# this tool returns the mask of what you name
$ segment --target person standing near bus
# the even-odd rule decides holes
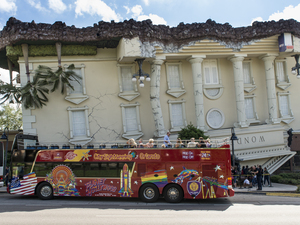
[[[261,179],[262,181],[262,177],[263,171],[261,165],[259,165],[257,169],[256,167],[256,171],[254,173],[255,175],[256,173],[258,186],[257,190],[262,190],[262,183]]]
[[[165,146],[169,146],[170,145],[171,146],[172,145],[169,138],[170,134],[170,132],[166,132],[168,133],[164,136],[164,142]]]
[[[268,186],[270,186],[269,175],[269,173],[266,167],[264,167],[264,171],[263,172],[264,176],[264,180],[263,184],[264,186],[267,180]]]

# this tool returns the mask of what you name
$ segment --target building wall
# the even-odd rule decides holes
[[[79,104],[75,104],[64,99],[66,95],[61,95],[59,90],[50,94],[48,105],[40,109],[24,109],[24,133],[37,133],[41,142],[64,144],[70,141],[70,127],[68,107],[88,107],[88,120],[91,140],[86,142],[91,144],[109,141],[124,141],[123,134],[122,104],[140,103],[139,110],[142,133],[142,138],[146,140],[153,137],[156,129],[150,99],[150,83],[145,81],[145,88],[138,87],[139,96],[132,100],[128,101],[118,96],[120,92],[119,85],[119,65],[132,64],[137,54],[142,54],[136,46],[133,47],[134,55],[129,51],[126,42],[122,40],[118,49],[98,49],[96,56],[62,56],[62,65],[67,64],[84,65],[87,99]],[[266,131],[269,138],[262,146],[254,142],[250,145],[236,143],[236,151],[242,159],[244,155],[240,152],[247,152],[246,161],[241,164],[250,165],[255,162],[273,165],[272,157],[282,156],[289,153],[286,147],[286,136],[284,132],[290,128],[299,129],[300,125],[299,115],[300,105],[296,104],[299,93],[296,76],[288,74],[292,85],[284,91],[276,87],[277,109],[279,118],[279,106],[277,92],[290,92],[291,107],[294,114],[294,120],[289,124],[282,123],[275,125],[266,125],[266,121],[269,117],[265,63],[260,57],[269,52],[265,52],[257,54],[246,54],[245,60],[251,60],[252,72],[256,87],[251,93],[244,92],[245,95],[255,94],[256,111],[259,117],[259,122],[247,128],[236,128],[236,134],[245,139],[258,135],[262,130]],[[194,55],[181,53],[176,54],[160,52],[157,49],[157,57],[165,62],[161,65],[160,92],[160,101],[163,121],[165,130],[171,130],[169,100],[185,100],[186,123],[196,124],[194,84],[192,66],[188,59]],[[228,59],[236,53],[232,52],[225,54],[221,52],[213,56],[207,49],[204,59],[217,59],[219,75],[222,81],[223,93],[218,99],[210,99],[204,96],[203,100],[205,120],[205,126],[209,135],[216,138],[231,136],[230,129],[237,121],[238,113],[236,105],[236,99],[235,80],[233,74],[233,63]],[[166,63],[181,63],[182,75],[185,93],[177,98],[167,94],[168,87],[167,80]],[[206,121],[206,115],[211,108],[217,108],[225,114],[225,121],[221,129],[212,129]],[[31,57],[29,61],[32,74],[34,69],[41,65],[57,68],[57,57]],[[19,61],[22,84],[26,83],[24,59],[20,57]],[[143,71],[151,75],[151,63],[154,58],[147,58],[143,64]],[[286,57],[288,71],[294,66],[295,60],[291,57]],[[275,141],[276,147],[272,144],[272,135],[280,137]],[[132,45],[140,45],[139,41],[135,40],[128,44]],[[269,155],[265,154],[266,149],[277,153]],[[257,148],[261,150],[260,154],[252,150]],[[134,72],[138,71],[138,66],[134,65]],[[278,158],[276,162],[282,160]]]

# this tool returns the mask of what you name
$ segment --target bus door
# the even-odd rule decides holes
[[[213,162],[211,163],[206,163],[202,164],[202,171],[201,171],[203,176],[202,179],[203,188],[202,193],[203,191],[202,196],[204,199],[208,198],[225,197],[228,195],[227,178],[228,175],[227,172],[225,164],[221,162]]]

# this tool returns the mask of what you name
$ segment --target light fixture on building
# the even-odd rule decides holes
[[[237,137],[236,135],[233,126],[231,129],[231,134],[232,134],[230,139],[232,142],[232,165],[235,166],[235,160],[234,145],[234,141],[239,139]]]
[[[292,73],[293,75],[297,75],[297,78],[300,79],[300,70],[299,72],[300,68],[299,59],[299,55],[297,54],[298,55],[294,55],[295,61],[296,61],[296,65],[292,68]]]
[[[143,61],[146,59],[144,58],[140,58],[135,60],[138,64],[139,68],[138,72],[133,75],[132,81],[135,82],[137,81],[137,77],[139,77],[139,85],[140,87],[144,87],[144,83],[143,82],[144,80],[149,81],[151,80],[149,74],[143,72],[142,67]]]

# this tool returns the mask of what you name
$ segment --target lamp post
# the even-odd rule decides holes
[[[231,129],[231,136],[230,140],[232,141],[232,163],[234,167],[235,165],[235,161],[234,146],[234,141],[239,139],[237,137],[236,135],[233,126]]]
[[[138,59],[134,60],[138,63],[139,68],[138,72],[133,75],[132,80],[134,82],[138,81],[137,80],[137,77],[139,77],[140,84],[139,85],[140,87],[144,87],[144,83],[143,82],[144,80],[149,81],[151,80],[149,74],[143,72],[142,67],[143,61],[146,59],[144,58],[140,58],[142,59]]]
[[[8,139],[9,131],[8,127],[5,127],[3,133],[1,137],[1,139],[6,139],[6,147],[5,152],[4,167],[5,171],[6,171],[7,159],[8,145]],[[7,135],[6,133],[5,131],[7,131]]]
[[[300,79],[300,68],[299,59],[299,55],[297,54],[295,55],[294,56],[296,63],[297,64],[293,67],[292,68],[292,74],[297,75],[297,78]]]

